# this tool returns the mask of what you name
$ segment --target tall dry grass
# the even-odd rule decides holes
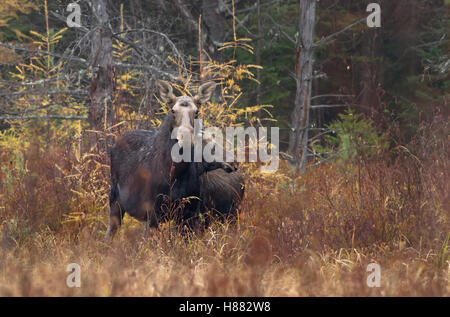
[[[351,161],[326,163],[310,169],[306,175],[295,177],[284,162],[276,174],[260,175],[257,164],[244,164],[240,167],[246,175],[246,191],[237,225],[214,223],[205,232],[182,236],[167,223],[160,230],[145,239],[142,225],[127,217],[116,239],[110,245],[103,242],[107,224],[109,172],[107,154],[101,151],[83,150],[82,125],[69,122],[54,124],[8,122],[9,129],[2,132],[0,150],[0,296],[359,296],[450,296],[450,263],[448,245],[450,237],[449,186],[448,114],[439,114],[421,126],[410,144],[398,146],[370,161],[361,158]],[[213,77],[222,83],[221,100],[201,109],[206,126],[236,126],[245,122],[257,125],[260,118],[254,114],[267,111],[268,106],[235,107],[242,93],[239,83],[242,79],[257,80],[250,70],[261,66],[240,64],[234,59],[237,48],[253,52],[248,39],[239,39],[234,33],[234,41],[225,43],[223,49],[233,49],[233,60],[221,64],[211,60],[201,62],[200,73],[194,74],[198,61],[189,66],[189,76],[180,78],[176,90],[187,95],[193,78]],[[133,101],[123,97],[140,82],[141,72],[118,72],[117,91],[113,97],[117,117],[131,122],[148,120],[147,114],[133,111]],[[18,65],[16,76],[19,80],[60,77],[63,60],[55,64],[44,56],[34,56]],[[78,263],[81,267],[81,288],[69,288],[66,284],[68,263]],[[381,264],[381,288],[369,288],[366,283],[368,263]],[[17,110],[53,103],[45,93],[40,99],[17,99]],[[115,59],[125,63],[129,57],[129,45],[121,44],[114,47]],[[124,127],[120,122],[109,128],[108,133],[115,134]],[[63,79],[51,81],[58,89],[69,86]],[[51,40],[43,33],[43,48]],[[152,126],[158,126],[158,116],[152,116]],[[75,110],[63,109],[57,112],[70,114]],[[40,70],[35,66],[40,64],[49,66]],[[75,104],[75,100],[61,96]]]
[[[145,239],[142,225],[127,217],[119,234],[112,244],[105,244],[103,240],[107,221],[107,161],[95,160],[93,155],[78,155],[72,145],[51,147],[44,151],[38,146],[30,146],[18,162],[6,161],[7,153],[2,153],[0,200],[0,295],[7,296],[321,296],[450,296],[450,286],[448,182],[449,177],[447,123],[442,117],[423,126],[411,144],[396,147],[389,153],[369,162],[326,163],[310,169],[306,175],[294,177],[284,162],[276,175],[260,175],[255,164],[240,166],[247,176],[245,197],[237,226],[215,223],[204,232],[182,236],[167,224]],[[380,263],[381,270],[381,288],[368,288],[366,266],[373,262]],[[81,288],[68,288],[66,266],[73,262],[81,265]]]

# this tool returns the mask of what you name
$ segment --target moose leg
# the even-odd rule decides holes
[[[145,230],[145,237],[148,237],[150,233],[150,230],[153,229],[153,231],[157,231],[159,229],[158,224],[158,218],[155,212],[154,208],[150,208],[146,213]]]
[[[112,203],[110,207],[109,220],[109,224],[107,229],[106,238],[105,240],[107,241],[111,240],[119,227],[120,227],[124,214],[119,202],[115,201],[117,202]]]
[[[148,220],[145,223],[145,227],[144,236],[147,238],[156,233],[159,232],[159,227],[154,225]]]

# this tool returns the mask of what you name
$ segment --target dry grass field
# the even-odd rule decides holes
[[[102,170],[88,158],[80,158],[61,147],[42,151],[32,147],[22,159],[23,170],[2,168],[3,183],[0,192],[0,296],[450,296],[449,224],[448,189],[449,171],[446,140],[441,138],[424,149],[422,156],[412,154],[405,148],[399,148],[395,158],[389,157],[370,162],[325,164],[312,168],[304,175],[293,177],[284,163],[276,174],[260,175],[255,165],[246,164],[240,167],[247,175],[245,196],[237,225],[215,223],[204,232],[181,235],[168,222],[145,238],[143,224],[127,217],[118,235],[111,244],[103,242],[107,221],[107,166]],[[81,288],[69,288],[66,284],[68,263],[78,263],[81,268]],[[369,274],[366,270],[369,263],[378,263],[381,268],[381,286],[371,288],[365,283]]]
[[[82,27],[67,27],[68,1],[0,0],[0,296],[390,296],[450,296],[450,178],[448,109],[449,65],[447,1],[383,1],[383,28],[373,29],[363,23],[369,12],[362,1],[259,1],[258,11],[252,1],[214,1],[220,9],[195,1],[133,1],[74,1],[82,6]],[[239,168],[245,176],[245,193],[236,223],[214,221],[205,231],[177,230],[172,222],[162,223],[158,229],[144,236],[144,225],[127,216],[113,242],[104,242],[109,217],[110,163],[105,147],[126,130],[157,128],[176,100],[169,92],[195,97],[206,79],[217,82],[216,96],[195,111],[206,127],[279,127],[283,134],[273,149],[291,152],[290,161],[307,162],[306,173],[298,173],[283,159],[277,172],[262,174],[259,163],[240,163]],[[81,271],[81,287],[69,287],[67,265],[77,263]],[[368,283],[370,263],[377,263],[381,271],[379,288]],[[165,93],[158,95],[155,80],[170,80]],[[295,159],[301,148],[305,160]]]

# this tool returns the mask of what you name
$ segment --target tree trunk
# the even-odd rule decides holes
[[[256,48],[256,64],[260,66],[261,66],[261,56],[262,44],[261,46],[262,40],[262,35],[261,14],[261,5],[260,0],[257,0],[257,27],[258,33],[257,37],[258,37]],[[261,72],[259,68],[257,68],[256,73],[257,71],[257,75],[256,78],[258,82],[257,88],[256,91],[256,104],[259,105],[261,104]],[[258,114],[261,119],[261,112],[260,110]]]
[[[103,131],[111,126],[112,116],[112,102],[111,97],[113,92],[114,78],[112,64],[112,36],[106,6],[107,0],[92,0],[92,9],[94,20],[96,23],[96,29],[92,36],[91,49],[89,60],[92,71],[92,78],[89,95],[90,97],[90,104],[88,118],[91,130],[99,131]],[[98,134],[92,133],[90,139],[91,146],[99,142]],[[109,142],[106,139],[106,144],[102,141],[100,145],[105,148]]]
[[[308,135],[308,131],[310,107],[310,100],[312,75],[313,67],[315,14],[316,6],[315,0],[300,0],[300,7],[299,33],[296,47],[297,51],[295,67],[296,85],[296,94],[294,108],[292,115],[291,129],[290,133],[288,153],[293,157],[297,171],[304,172],[307,159]]]
[[[224,61],[223,53],[217,49],[225,42],[226,26],[227,26],[225,18],[220,14],[219,9],[220,4],[221,0],[203,0],[202,5],[202,12],[203,20],[208,29],[207,36],[209,37],[208,42],[208,47],[205,47],[213,59],[220,62]]]

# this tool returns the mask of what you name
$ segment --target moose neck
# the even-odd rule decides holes
[[[177,143],[177,140],[171,138],[173,122],[174,118],[173,114],[169,113],[164,119],[160,127],[156,136],[155,142],[161,150],[160,155],[162,156],[160,157],[161,161],[160,164],[163,164],[163,170],[167,172],[171,170],[174,166],[173,175],[171,176],[176,176],[184,172],[190,163],[188,162],[181,162],[177,163],[173,162],[172,157],[171,151],[173,146]]]

